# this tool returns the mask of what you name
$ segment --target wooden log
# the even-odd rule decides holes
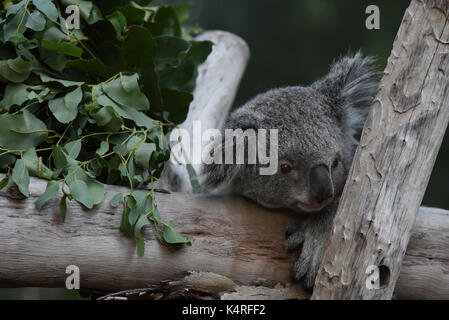
[[[449,218],[449,211],[440,209],[421,207],[416,219],[406,253],[404,257],[400,273],[394,293],[394,297],[400,299],[449,299],[449,226],[448,222]],[[409,270],[410,266],[413,270]]]
[[[195,289],[190,291],[217,298],[308,298],[308,294],[299,287],[290,285],[290,270],[298,254],[289,254],[284,247],[285,226],[295,217],[291,213],[264,209],[244,199],[225,196],[210,196],[179,193],[157,195],[158,207],[163,219],[175,221],[177,229],[192,240],[192,247],[185,246],[172,253],[158,242],[151,227],[144,228],[145,246],[145,256],[138,259],[134,240],[124,236],[118,231],[123,209],[110,207],[109,202],[117,192],[130,192],[123,187],[109,186],[105,201],[92,210],[87,210],[74,201],[68,203],[68,210],[65,224],[61,221],[58,198],[51,201],[38,213],[33,202],[45,191],[46,181],[31,177],[30,190],[31,198],[24,199],[11,182],[0,194],[0,287],[65,287],[66,266],[75,265],[80,268],[81,289],[103,292],[113,292],[136,288],[151,288],[155,296],[187,294],[186,288]],[[405,259],[397,289],[397,298],[434,298],[449,299],[449,258],[447,248],[447,236],[449,232],[449,212],[430,209],[423,209],[417,220]]]
[[[223,31],[208,31],[198,36],[196,40],[208,40],[214,43],[213,50],[207,60],[199,68],[196,88],[194,92],[194,99],[191,104],[187,118],[178,128],[186,130],[190,135],[190,137],[194,137],[193,126],[195,120],[201,124],[200,135],[207,129],[221,129],[227,117],[237,92],[238,87],[249,59],[250,51],[245,41],[233,34]],[[162,176],[158,183],[158,187],[177,192],[192,192],[190,180],[185,166],[167,162]],[[190,145],[186,147],[187,141],[183,140],[184,150],[191,150],[191,153],[186,155],[188,157],[187,162],[192,162],[194,152],[201,157],[200,151],[196,152],[202,145],[201,141],[190,141]],[[193,163],[193,167],[198,173],[200,170],[200,164]],[[177,160],[186,160],[181,158],[178,155]]]
[[[449,27],[448,20],[449,6],[446,0],[432,0],[425,1],[413,0],[406,12],[394,43],[392,53],[363,131],[360,145],[354,159],[334,222],[314,288],[313,299],[391,299],[399,275],[403,258],[422,199],[449,120]],[[366,282],[370,266],[381,267],[380,289],[372,289]],[[434,262],[427,261],[426,268]]]

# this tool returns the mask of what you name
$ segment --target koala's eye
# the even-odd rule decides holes
[[[280,173],[286,175],[290,173],[293,169],[289,164],[288,164],[285,163],[280,165]]]
[[[333,162],[332,166],[332,170],[336,169],[338,167],[339,163],[339,158],[335,158],[335,160]]]

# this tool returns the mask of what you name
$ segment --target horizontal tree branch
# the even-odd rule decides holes
[[[55,199],[46,204],[40,213],[36,211],[34,201],[45,191],[46,181],[31,177],[30,198],[24,199],[11,182],[6,188],[0,191],[0,287],[65,287],[66,271],[68,264],[80,267],[81,288],[103,292],[113,292],[136,288],[160,288],[159,294],[166,294],[173,288],[195,287],[200,292],[208,292],[216,297],[235,297],[286,298],[305,298],[309,295],[299,287],[290,285],[290,269],[299,254],[289,254],[284,247],[284,228],[295,216],[287,212],[267,210],[241,198],[184,194],[157,194],[157,204],[163,220],[174,220],[177,230],[192,240],[193,245],[171,252],[158,242],[151,227],[144,228],[145,252],[144,258],[137,258],[134,240],[122,235],[119,230],[122,208],[113,208],[108,203],[117,192],[130,192],[126,188],[109,186],[105,201],[92,210],[86,210],[74,201],[69,202],[66,222],[62,222],[59,210],[59,199]],[[449,299],[449,253],[447,249],[447,239],[449,232],[449,213],[443,210],[423,208],[418,216],[404,261],[396,290],[396,298],[426,298]]]

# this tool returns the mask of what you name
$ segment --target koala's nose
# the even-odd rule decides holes
[[[317,206],[321,206],[329,204],[332,200],[334,196],[333,186],[332,181],[330,174],[329,168],[324,165],[319,165],[311,169],[310,176],[310,195],[312,204]]]

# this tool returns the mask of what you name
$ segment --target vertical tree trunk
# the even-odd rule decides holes
[[[360,145],[357,151],[334,222],[316,282],[312,299],[390,299],[393,293],[412,228],[449,120],[449,49],[448,0],[413,0],[406,12],[394,44],[379,90],[364,128]],[[370,284],[370,272],[377,268],[380,273],[380,289]]]

